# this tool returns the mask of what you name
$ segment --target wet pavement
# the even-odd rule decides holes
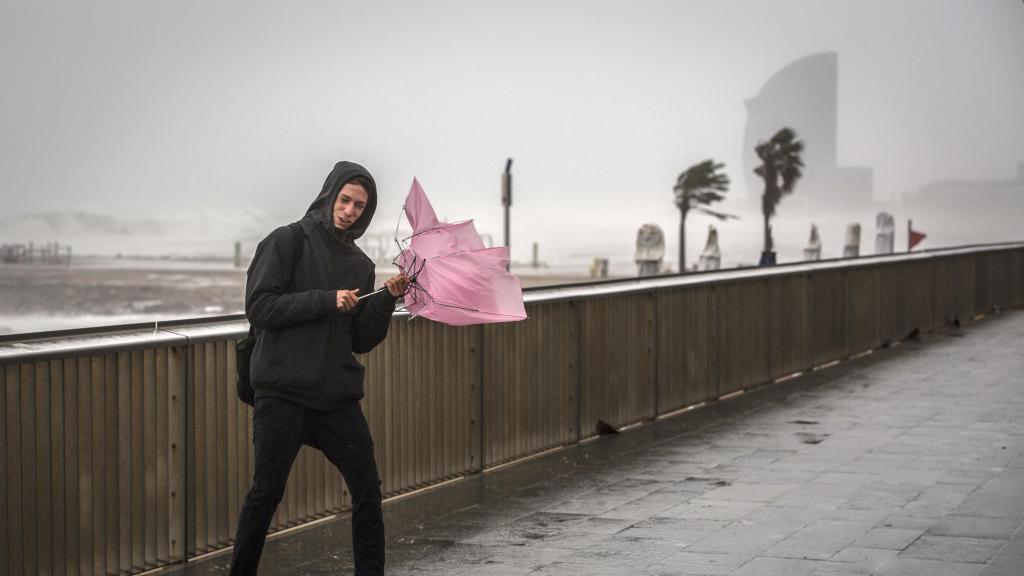
[[[927,575],[1024,575],[1024,312],[1015,311],[981,321],[955,333],[926,337],[649,424],[390,502],[386,506],[389,575],[726,575],[766,576]],[[272,538],[265,549],[261,575],[351,574],[349,519],[343,516]],[[219,574],[227,571],[228,556],[223,554],[164,571],[173,574]]]

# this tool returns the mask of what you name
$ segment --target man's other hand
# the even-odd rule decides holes
[[[336,298],[337,310],[343,312],[348,312],[354,309],[358,303],[358,294],[359,290],[358,288],[354,290],[341,290],[337,291]]]
[[[390,294],[396,298],[403,296],[407,291],[409,283],[409,278],[404,273],[393,277],[386,281],[385,284]]]

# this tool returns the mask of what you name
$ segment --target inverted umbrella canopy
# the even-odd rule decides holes
[[[405,299],[405,308],[413,315],[456,326],[524,320],[527,316],[523,304],[521,287],[517,278],[506,271],[509,260],[508,247],[485,248],[471,220],[452,224],[439,221],[419,182],[415,178],[404,206],[405,213],[413,229],[413,234],[398,259],[399,268],[413,280]]]

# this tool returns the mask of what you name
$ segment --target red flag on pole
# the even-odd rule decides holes
[[[910,222],[908,222],[908,250],[911,250],[928,236],[925,233],[914,230]]]

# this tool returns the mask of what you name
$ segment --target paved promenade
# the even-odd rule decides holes
[[[1024,312],[1014,311],[977,322],[954,334],[933,336],[750,392],[677,416],[398,500],[385,506],[389,533],[389,575],[716,575],[777,576],[916,575],[1024,575]],[[261,574],[351,574],[348,517],[341,517],[269,540]],[[220,574],[227,570],[226,554],[167,571],[173,574]]]

